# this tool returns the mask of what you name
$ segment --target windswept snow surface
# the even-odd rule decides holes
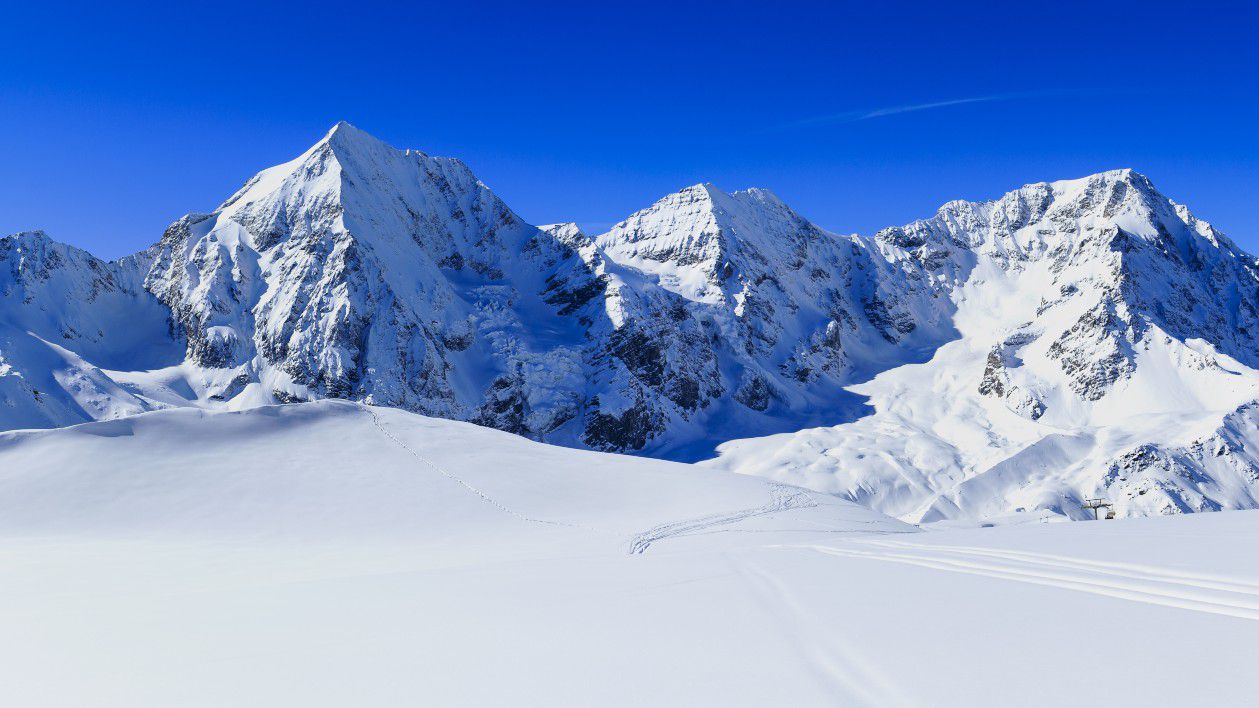
[[[1074,524],[1038,523],[987,529],[921,530],[844,501],[761,479],[665,462],[546,446],[491,429],[350,403],[328,401],[230,412],[174,409],[60,429],[0,433],[0,704],[52,706],[391,705],[696,706],[1253,704],[1253,640],[1259,625],[1259,511]]]

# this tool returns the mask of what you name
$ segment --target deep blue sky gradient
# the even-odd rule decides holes
[[[569,220],[603,227],[685,185],[708,180],[725,189],[766,186],[810,219],[834,231],[865,233],[927,215],[949,198],[990,199],[1027,182],[1076,177],[1110,168],[1133,167],[1250,249],[1259,251],[1259,24],[1243,3],[755,3],[399,3],[356,3],[42,4],[6,4],[0,31],[0,234],[36,227],[108,258],[154,243],[167,224],[187,211],[210,211],[256,171],[296,156],[342,118],[397,146],[461,157],[523,217],[534,223]]]

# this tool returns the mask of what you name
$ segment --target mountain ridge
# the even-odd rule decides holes
[[[674,192],[594,236],[571,224],[529,226],[458,160],[394,148],[343,121],[294,160],[261,171],[210,214],[190,214],[174,222],[154,247],[109,263],[35,235],[0,240],[0,289],[25,295],[0,310],[0,401],[0,428],[53,426],[173,406],[244,408],[270,403],[343,398],[473,422],[560,445],[696,460],[723,446],[711,464],[806,484],[912,520],[1015,509],[1004,486],[995,501],[959,500],[954,489],[1055,434],[1092,442],[1054,448],[1079,468],[1031,506],[1070,515],[1075,498],[1115,487],[1114,462],[1158,436],[1115,412],[1126,407],[1158,413],[1179,405],[1198,416],[1194,428],[1247,427],[1245,407],[1259,354],[1259,270],[1255,259],[1130,168],[1080,178],[1029,184],[988,202],[948,201],[932,216],[865,236],[835,234],[810,223],[766,189],[725,192],[706,182]],[[1137,455],[1167,467],[1159,494],[1168,507],[1133,502],[1132,514],[1255,502],[1240,491],[1217,494],[1190,478],[1249,474],[1256,464],[1232,446],[1235,469],[1204,471],[1184,453]],[[908,391],[917,414],[878,390],[918,371],[920,387],[965,409],[949,411]],[[137,326],[157,354],[144,362],[108,351],[124,324]],[[1119,426],[1133,438],[1129,447],[1101,444],[1099,432]],[[922,442],[931,453],[906,451],[887,431]],[[92,298],[62,295],[102,290],[103,311]],[[57,327],[87,317],[72,333]],[[36,255],[56,252],[54,268]],[[1232,393],[1202,395],[1202,386]]]

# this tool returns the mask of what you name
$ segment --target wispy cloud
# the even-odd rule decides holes
[[[952,106],[1010,100],[1030,95],[1023,93],[1013,93],[955,99],[917,104],[909,104],[879,108],[870,110],[853,111],[809,117],[771,127],[767,130],[774,131],[828,124],[844,124],[907,113],[938,109]]]
[[[891,115],[928,110],[956,105],[996,101],[1008,99],[1010,96],[999,95],[990,96],[966,98],[920,104],[898,106],[879,109],[867,112],[858,116],[853,120],[863,120]]]

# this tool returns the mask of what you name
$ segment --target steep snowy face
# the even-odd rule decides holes
[[[594,239],[600,251],[616,268],[646,283],[635,288],[642,294],[660,292],[674,296],[670,320],[697,323],[709,340],[683,358],[681,372],[707,371],[715,401],[691,422],[700,427],[673,433],[676,437],[718,439],[846,417],[854,401],[841,387],[865,373],[908,360],[954,335],[947,317],[949,307],[915,284],[920,274],[887,260],[865,240],[828,233],[807,221],[766,190],[750,190],[727,194],[710,185],[697,185],[668,196]],[[662,318],[649,315],[628,317],[632,325]]]
[[[136,274],[143,265],[143,254],[112,263],[103,261],[80,249],[55,242],[42,232],[28,232],[0,238],[0,309],[4,324],[67,347],[107,367],[143,367],[169,363],[170,351],[154,350],[153,345],[166,337],[166,313],[140,286]]]
[[[1254,260],[1204,222],[1158,193],[1145,177],[1126,169],[1078,180],[1027,186],[992,203],[953,202],[944,206],[935,218],[879,233],[875,238],[898,259],[916,261],[942,291],[960,292],[957,322],[966,337],[999,337],[992,344],[990,371],[1003,368],[1036,341],[1046,345],[1045,353],[1067,377],[1073,393],[1094,402],[1133,372],[1141,342],[1155,341],[1160,333],[1181,341],[1204,339],[1220,352],[1253,366],[1259,340],[1254,334],[1259,277]],[[995,393],[1000,381],[990,378],[984,385]]]
[[[199,405],[236,407],[328,397],[370,401],[482,424],[561,444],[692,457],[721,439],[845,419],[856,400],[841,387],[902,360],[912,360],[953,335],[947,305],[914,285],[912,269],[888,261],[868,241],[823,232],[762,189],[726,194],[707,184],[681,191],[592,240],[571,224],[537,228],[525,224],[458,161],[393,148],[346,124],[340,124],[297,159],[261,172],[212,214],[191,214],[172,224],[156,247],[112,266],[111,276],[139,293],[139,282],[170,310],[165,342],[182,342],[186,355],[147,363],[115,362],[112,377],[144,406]],[[72,348],[94,362],[98,352]]]
[[[955,304],[952,320],[960,336],[938,348],[929,363],[890,370],[851,390],[869,396],[876,413],[835,428],[808,430],[783,438],[728,443],[716,464],[810,484],[912,520],[971,518],[1042,509],[1082,517],[1079,502],[1090,495],[1117,498],[1121,515],[1253,507],[1257,466],[1236,447],[1212,441],[1247,436],[1245,406],[1256,398],[1254,315],[1259,288],[1255,262],[1207,224],[1161,195],[1140,175],[1125,169],[1071,181],[1030,185],[989,203],[951,202],[933,218],[878,233],[874,240],[889,260],[921,275],[922,286]],[[1208,464],[1194,450],[1220,450],[1228,463]]]
[[[473,417],[496,373],[513,374],[539,337],[524,327],[524,316],[562,340],[581,341],[572,325],[566,325],[538,298],[548,272],[569,250],[538,229],[524,224],[459,161],[394,149],[343,122],[298,159],[260,173],[213,214],[187,216],[167,230],[145,284],[167,304],[188,340],[188,358],[200,367],[234,371],[213,397],[230,400],[248,389],[261,400],[302,400],[326,396],[362,399],[454,418]]]
[[[781,269],[799,270],[807,260],[810,241],[829,236],[794,212],[765,189],[726,194],[708,183],[686,188],[633,215],[595,240],[610,258],[659,277],[661,285],[691,300],[713,304],[739,298],[751,280]]]
[[[115,383],[97,367],[127,369],[157,367],[179,361],[178,345],[169,335],[165,308],[139,286],[137,272],[143,265],[142,255],[110,264],[81,250],[54,242],[41,232],[28,232],[0,238],[0,418],[6,428],[59,426],[144,411],[148,406]]]
[[[344,123],[296,160],[262,172],[211,215],[190,215],[172,225],[152,254],[145,286],[170,308],[196,373],[188,383],[201,401],[224,401],[236,406],[329,397],[358,399],[476,422],[551,442],[620,451],[667,450],[700,439],[714,440],[836,419],[852,399],[841,391],[856,370],[879,369],[902,354],[897,347],[942,341],[944,331],[929,304],[915,312],[911,290],[887,275],[893,268],[863,241],[825,233],[761,189],[729,194],[704,185],[671,196],[594,240],[571,224],[536,228],[525,224],[458,161],[395,149]]]

